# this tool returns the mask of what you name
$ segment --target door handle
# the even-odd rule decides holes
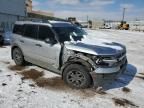
[[[22,43],[24,43],[24,41],[22,40],[19,41]]]
[[[36,46],[41,47],[43,46],[39,44],[35,44]]]

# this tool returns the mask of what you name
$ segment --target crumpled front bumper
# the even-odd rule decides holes
[[[116,73],[120,71],[125,69],[127,64],[127,58],[126,58],[116,66],[110,67],[98,67],[92,72],[99,74],[111,74]]]
[[[119,66],[111,68],[101,68],[97,70],[97,68],[95,71],[91,72],[90,73],[93,80],[94,86],[96,87],[102,85],[107,82],[108,84],[108,81],[112,81],[112,80],[117,78],[123,73],[126,71],[127,64],[127,60],[126,59],[125,63]]]

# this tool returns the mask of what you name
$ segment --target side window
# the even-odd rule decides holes
[[[24,25],[25,30],[24,35],[25,37],[34,38],[32,39],[37,39],[37,35],[38,27],[37,25]]]
[[[23,34],[23,29],[24,31],[23,25],[14,25],[13,33],[21,35]]]
[[[54,40],[54,34],[49,27],[45,26],[39,26],[39,32],[38,39],[43,41],[48,38],[51,40]]]

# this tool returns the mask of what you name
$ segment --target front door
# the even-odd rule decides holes
[[[37,44],[37,48],[40,49],[36,51],[38,57],[39,55],[39,59],[41,62],[41,64],[47,68],[49,68],[49,67],[58,69],[59,65],[59,60],[61,48],[61,45],[56,41],[55,36],[50,27],[46,26],[41,26],[43,25],[39,26],[38,39]]]

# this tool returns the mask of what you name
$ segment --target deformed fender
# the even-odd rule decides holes
[[[76,57],[81,59],[90,64],[92,67],[93,68],[95,69],[96,67],[95,63],[89,58],[85,56],[82,54],[76,54]]]
[[[89,58],[81,54],[75,54],[75,55],[68,57],[72,59],[67,59],[69,60],[65,62],[61,68],[62,73],[64,70],[68,65],[76,63],[79,64],[83,65],[87,67],[90,73],[93,69],[95,69],[96,68],[95,63]]]

